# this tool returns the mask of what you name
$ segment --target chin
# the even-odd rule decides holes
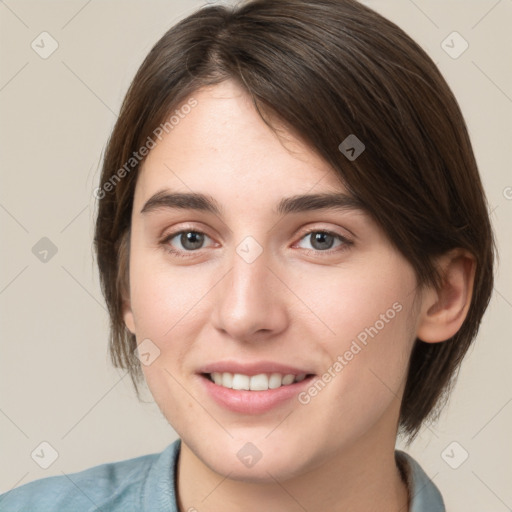
[[[232,480],[260,484],[275,484],[276,480],[281,481],[285,481],[301,473],[301,467],[296,466],[297,462],[293,456],[287,457],[280,456],[278,457],[274,456],[265,460],[261,459],[251,467],[245,467],[236,457],[219,463],[219,459],[215,459],[208,461],[203,461],[212,470],[220,475],[227,476]],[[212,465],[208,464],[209,461]]]
[[[189,443],[185,438],[184,440],[203,464],[219,475],[226,476],[233,480],[257,483],[275,483],[275,479],[280,481],[292,478],[311,468],[312,462],[300,443],[296,446],[285,446],[285,435],[278,436],[274,439],[264,439],[264,436],[252,436],[255,440],[254,442],[248,441],[251,436],[244,436],[244,440],[240,438],[230,439],[226,433],[226,440],[215,440],[209,439],[207,444],[202,441]],[[201,438],[207,441],[208,435]],[[268,435],[268,429],[264,435]]]

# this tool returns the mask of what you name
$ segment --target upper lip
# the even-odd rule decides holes
[[[305,369],[270,361],[259,361],[247,363],[231,361],[218,361],[206,365],[198,369],[198,373],[205,373],[210,374],[214,372],[224,373],[225,372],[243,374],[243,375],[252,376],[265,373],[279,373],[283,375],[292,374],[296,376],[302,374],[308,374],[313,373]]]

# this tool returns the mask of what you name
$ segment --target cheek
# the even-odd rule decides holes
[[[193,330],[196,323],[194,306],[202,295],[189,275],[181,269],[172,269],[169,265],[163,266],[161,262],[162,258],[151,258],[150,253],[133,254],[133,271],[131,275],[131,288],[132,308],[137,327],[136,332],[138,344],[148,338],[156,345],[158,356],[148,365],[141,365],[147,385],[155,401],[162,413],[173,427],[178,428],[194,408],[194,401],[190,394],[183,390],[183,379],[180,373],[194,337]]]
[[[363,272],[339,272],[339,278],[332,279],[333,274],[315,282],[315,286],[309,286],[308,305],[328,329],[327,334],[322,336],[322,346],[330,363],[321,377],[321,382],[326,382],[325,389],[320,382],[318,388],[323,389],[317,395],[324,395],[319,401],[325,404],[324,414],[333,415],[341,422],[346,421],[347,414],[357,422],[373,422],[394,401],[398,401],[407,372],[408,361],[414,338],[413,330],[415,310],[413,303],[416,280],[412,268],[401,261],[387,265],[367,265]],[[331,410],[327,407],[329,403],[339,405]],[[364,424],[359,427],[364,431]]]
[[[132,252],[130,264],[130,282],[131,304],[136,326],[137,343],[149,338],[157,347],[158,357],[149,365],[141,365],[148,387],[166,417],[173,419],[172,424],[177,423],[187,416],[187,411],[194,407],[193,397],[183,391],[183,373],[190,363],[187,358],[195,346],[195,342],[200,336],[200,331],[205,324],[208,300],[207,294],[215,280],[204,269],[200,272],[193,266],[172,267],[160,252],[136,249]]]
[[[131,304],[137,327],[137,337],[148,337],[162,343],[164,339],[173,340],[172,331],[187,324],[194,315],[193,310],[199,299],[206,292],[200,289],[200,282],[205,283],[205,279],[199,280],[198,275],[191,272],[192,267],[173,267],[166,263],[161,254],[141,251],[134,251],[130,264],[130,280]]]
[[[365,339],[403,337],[399,333],[411,323],[412,307],[416,282],[415,275],[411,267],[400,260],[390,259],[386,265],[370,262],[357,268],[338,269],[332,268],[313,273],[299,281],[300,287],[294,289],[299,297],[304,297],[309,310],[316,318],[317,325],[323,324],[322,335],[332,350],[342,350],[354,339],[358,338],[364,345]]]

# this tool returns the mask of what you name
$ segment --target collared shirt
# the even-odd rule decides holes
[[[0,495],[0,511],[5,512],[171,512],[178,512],[175,487],[177,464],[182,439],[178,439],[160,453],[152,454],[117,462],[99,465],[79,472],[40,479],[20,486]],[[409,512],[446,512],[440,492],[415,460],[403,452],[396,450],[395,455],[400,468],[404,472],[408,487],[411,505]]]

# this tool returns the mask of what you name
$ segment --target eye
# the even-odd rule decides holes
[[[312,249],[305,247],[306,251],[323,252],[330,254],[347,248],[352,242],[341,235],[330,231],[315,229],[317,230],[311,230],[304,235],[301,240],[309,241]],[[332,249],[337,239],[338,243],[338,249]]]
[[[168,252],[178,257],[186,257],[193,256],[193,253],[203,248],[205,239],[211,239],[204,233],[200,231],[192,229],[181,229],[183,230],[169,234],[160,242]],[[308,252],[313,252],[314,254],[323,253],[327,255],[340,252],[347,249],[353,243],[342,235],[329,231],[317,229],[312,229],[302,236],[300,240],[309,240],[310,244],[312,248],[302,247]],[[177,243],[182,246],[176,248]],[[334,245],[338,240],[338,246]]]
[[[187,252],[193,252],[201,249],[206,237],[209,238],[206,234],[200,231],[188,229],[186,229],[167,235],[160,243],[172,254],[179,256],[187,257]],[[182,246],[175,249],[173,246],[173,240],[177,239],[174,244],[179,244]]]

